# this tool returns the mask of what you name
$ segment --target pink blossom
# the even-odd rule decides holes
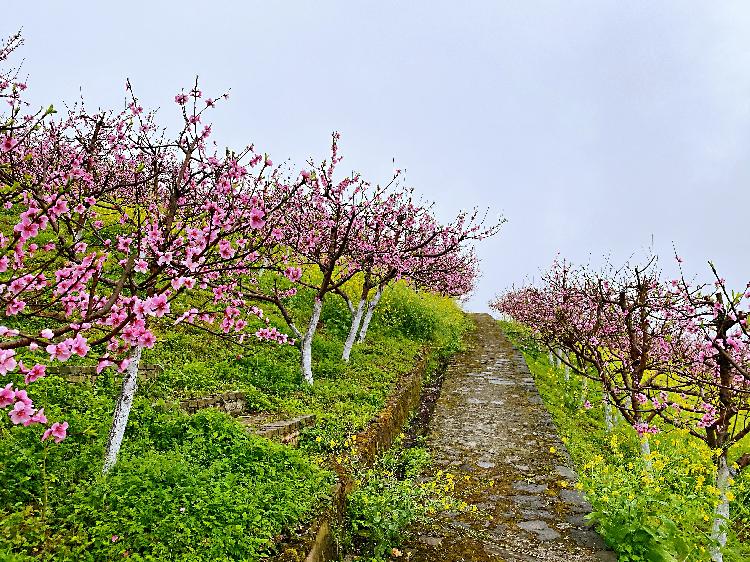
[[[55,203],[50,209],[50,212],[54,215],[60,215],[68,212],[68,208],[67,201],[63,198],[59,198]]]
[[[26,390],[22,389],[15,391],[15,400],[23,403],[29,406],[34,405],[30,397],[28,397]]]
[[[59,443],[67,437],[68,422],[64,422],[61,424],[58,422],[54,422],[52,426],[45,431],[42,437],[42,441],[44,441],[51,436],[54,438],[55,443]]]
[[[289,267],[285,270],[284,274],[290,281],[295,282],[300,280],[302,276],[302,272],[301,268],[297,267]]]
[[[115,364],[114,363],[114,362],[104,357],[103,357],[98,360],[96,371],[98,375],[108,367]]]
[[[12,383],[8,383],[4,388],[0,389],[0,408],[5,408],[10,405],[14,403],[15,399],[15,393],[12,386]]]
[[[31,423],[34,423],[45,424],[49,421],[44,413],[44,408],[40,408],[32,417],[31,419]]]
[[[75,338],[70,341],[71,352],[81,357],[85,357],[89,350],[90,349],[87,343],[87,339],[79,334],[77,334]]]
[[[8,306],[6,311],[9,316],[15,315],[24,310],[26,304],[24,301],[15,299]]]
[[[219,247],[219,252],[222,258],[226,259],[230,259],[235,255],[235,251],[232,247],[230,242],[227,240],[221,240]]]
[[[18,145],[18,141],[7,135],[0,143],[0,152],[5,152],[5,153],[9,152],[14,149]]]
[[[634,424],[633,426],[640,438],[648,434],[655,434],[659,433],[659,429],[657,427],[648,425],[648,424],[643,422],[639,422]]]
[[[265,224],[265,219],[264,221],[265,213],[263,210],[258,208],[253,208],[250,213],[250,226],[255,229],[262,228]]]
[[[40,378],[46,377],[46,366],[41,364],[37,364],[25,374],[25,378],[24,380],[27,385],[34,382]]]
[[[73,352],[70,345],[67,340],[56,344],[50,344],[45,348],[51,359],[56,360],[63,362],[68,360],[71,356]]]
[[[167,299],[166,295],[162,294],[157,296],[150,299],[149,306],[151,310],[150,314],[157,317],[161,318],[170,311],[170,305]]]
[[[153,333],[149,331],[145,331],[139,338],[138,343],[142,346],[150,349],[154,347],[156,339]]]
[[[14,405],[13,409],[9,413],[9,417],[14,425],[22,424],[26,427],[32,423],[32,418],[35,413],[35,410],[32,405],[18,400]]]
[[[17,363],[16,359],[14,358],[15,354],[15,350],[0,350],[0,374],[4,375],[16,369]]]

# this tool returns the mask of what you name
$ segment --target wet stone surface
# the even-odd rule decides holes
[[[489,315],[471,315],[476,327],[467,351],[458,355],[448,369],[429,429],[427,441],[433,457],[433,469],[454,474],[457,497],[478,510],[440,513],[427,527],[415,529],[414,537],[404,550],[406,559],[419,562],[615,561],[616,557],[606,546],[584,517],[591,507],[574,487],[576,476],[569,457],[541,400],[522,355],[512,346]]]

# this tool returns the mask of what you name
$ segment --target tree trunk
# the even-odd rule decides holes
[[[641,454],[648,472],[651,473],[652,469],[652,462],[650,457],[651,453],[650,445],[649,440],[647,436],[643,436],[640,440],[640,444]]]
[[[603,399],[604,417],[605,427],[606,433],[610,433],[613,431],[614,425],[612,407],[610,403],[608,398],[605,396]]]
[[[727,528],[729,516],[729,501],[727,495],[729,487],[730,473],[725,452],[717,459],[716,482],[716,488],[721,492],[720,501],[715,510],[711,534],[713,544],[710,548],[711,558],[713,562],[723,562],[723,558],[722,549],[726,546],[727,538]]]
[[[345,343],[342,356],[342,360],[349,363],[350,354],[358,333],[364,312],[366,302],[364,299],[360,299],[358,304],[353,314],[352,322],[348,336]]]
[[[383,289],[379,286],[375,294],[368,304],[366,312],[360,330],[358,341],[360,343],[364,342],[371,319],[372,319],[373,313],[382,295]]]
[[[303,378],[308,384],[312,385],[314,381],[312,370],[312,343],[313,337],[316,331],[322,310],[323,304],[322,300],[316,297],[313,306],[312,315],[307,329],[302,339],[301,346],[301,363]]]
[[[112,424],[105,450],[105,455],[103,467],[103,474],[108,473],[115,464],[121,446],[137,387],[137,380],[138,370],[143,348],[139,345],[133,352],[128,366],[123,377],[121,390],[114,411]]]

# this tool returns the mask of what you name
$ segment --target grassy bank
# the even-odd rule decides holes
[[[426,347],[433,349],[432,362],[457,348],[466,323],[458,307],[448,299],[416,293],[400,284],[385,294],[365,344],[356,346],[349,365],[339,360],[350,317],[342,300],[329,300],[324,307],[320,332],[314,342],[316,385],[309,387],[301,382],[298,369],[299,354],[296,348],[265,344],[246,349],[228,347],[211,336],[185,326],[160,335],[160,341],[144,360],[164,367],[163,375],[139,388],[117,467],[105,478],[100,475],[102,456],[117,391],[117,377],[101,378],[96,385],[72,384],[51,376],[32,385],[30,395],[46,405],[49,416],[70,421],[69,438],[59,444],[41,444],[35,428],[11,428],[8,419],[0,425],[0,473],[4,485],[0,491],[0,559],[19,560],[257,560],[273,552],[276,544],[310,521],[326,498],[334,475],[325,469],[325,457],[344,448],[347,437],[361,429],[382,407],[398,376],[411,369],[419,352]],[[178,409],[178,399],[223,391],[243,391],[250,410],[281,418],[303,413],[316,413],[319,423],[303,433],[298,450],[249,435],[232,417],[209,409],[190,416]],[[302,316],[309,307],[310,296],[301,291],[291,304]]]

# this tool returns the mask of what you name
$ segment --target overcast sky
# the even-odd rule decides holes
[[[4,36],[22,27],[26,42],[21,52],[31,100],[40,105],[74,101],[82,92],[89,106],[122,107],[125,79],[129,77],[144,107],[160,107],[164,123],[178,116],[173,96],[199,74],[203,91],[210,95],[231,88],[231,99],[213,113],[215,137],[227,145],[254,143],[278,161],[290,158],[301,165],[308,156],[325,156],[331,130],[341,131],[345,167],[358,170],[374,182],[388,178],[395,165],[406,170],[408,184],[436,203],[439,215],[446,220],[460,208],[480,206],[509,219],[500,235],[479,245],[483,276],[467,308],[481,311],[495,292],[538,275],[559,253],[578,262],[599,262],[604,254],[619,262],[654,245],[666,270],[672,269],[672,244],[676,245],[689,271],[707,274],[706,260],[713,260],[731,283],[744,286],[750,276],[750,5],[745,2],[626,2],[370,1],[178,1],[78,2],[6,0],[0,31]]]

